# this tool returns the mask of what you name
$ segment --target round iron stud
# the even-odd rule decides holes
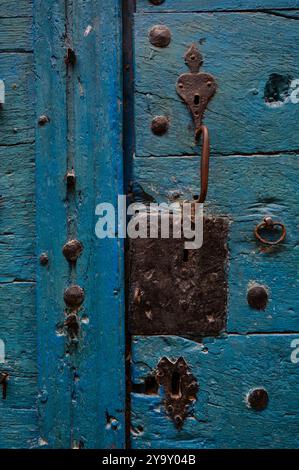
[[[256,411],[260,411],[265,410],[267,406],[269,401],[269,397],[267,392],[265,389],[261,388],[257,388],[257,389],[252,390],[249,394],[247,399],[249,407],[255,410]]]
[[[171,33],[168,27],[167,27],[163,25],[155,25],[150,31],[149,35],[149,39],[151,44],[157,47],[163,48],[167,47],[170,43],[171,39]]]
[[[78,307],[83,303],[84,299],[84,291],[81,287],[77,285],[74,285],[67,288],[64,293],[64,298],[65,304],[69,307],[74,308]]]
[[[251,308],[258,310],[265,310],[266,307],[268,302],[268,293],[265,287],[263,286],[254,286],[249,289],[247,295],[247,301]]]
[[[153,118],[151,125],[151,129],[154,134],[159,136],[164,135],[167,131],[169,127],[169,121],[167,117],[165,116],[157,116]]]
[[[77,261],[78,258],[81,254],[83,250],[83,247],[81,242],[75,239],[69,241],[64,245],[63,250],[63,254],[68,261],[73,263]]]

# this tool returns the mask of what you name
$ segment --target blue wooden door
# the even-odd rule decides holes
[[[0,300],[1,306],[0,341],[0,448],[116,448],[125,446],[124,402],[124,354],[123,249],[121,241],[114,239],[99,240],[95,233],[97,203],[108,202],[114,204],[122,190],[122,71],[121,4],[116,0],[109,1],[22,0],[15,2],[1,0],[0,5],[0,29],[1,39],[0,70],[1,90],[5,85],[5,103],[1,92],[0,122],[1,252]]]
[[[298,402],[299,374],[297,351],[299,340],[298,257],[298,102],[296,95],[299,73],[299,55],[296,40],[299,34],[298,17],[299,2],[283,0],[247,1],[213,0],[157,1],[137,0],[134,16],[134,48],[135,84],[131,94],[135,104],[135,157],[130,159],[131,142],[128,138],[129,181],[140,200],[162,202],[191,199],[199,190],[199,146],[194,141],[194,128],[191,115],[175,90],[178,76],[188,71],[183,56],[194,42],[204,57],[203,71],[213,74],[219,87],[205,114],[204,122],[210,130],[211,146],[210,186],[204,209],[206,216],[225,218],[229,222],[227,276],[228,287],[226,327],[217,335],[192,338],[182,335],[179,329],[175,335],[132,335],[131,445],[135,448],[298,448],[299,406]],[[162,381],[156,380],[158,367],[162,358],[173,363],[183,358],[198,385],[197,400],[193,401],[183,426],[176,426],[172,418],[173,405],[167,408],[167,394]],[[254,230],[263,220],[266,215],[286,226],[287,236],[283,243],[273,247],[256,240]],[[166,118],[168,130],[159,136],[153,132],[152,122],[158,115]],[[166,42],[153,41],[150,33],[156,25],[162,25]],[[252,294],[261,292],[265,303],[252,302]],[[179,397],[177,384],[174,396]],[[202,302],[211,300],[203,297]]]

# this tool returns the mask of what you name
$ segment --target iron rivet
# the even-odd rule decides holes
[[[64,245],[63,250],[63,254],[68,261],[71,262],[76,262],[78,258],[81,254],[83,250],[83,246],[81,242],[75,239],[69,241]]]
[[[67,306],[70,307],[74,307],[72,308],[78,307],[83,303],[84,299],[84,291],[81,287],[77,285],[74,285],[67,288],[64,293],[64,300]]]
[[[38,124],[41,126],[43,126],[48,123],[50,122],[50,121],[49,117],[45,115],[41,115],[38,120]]]
[[[149,35],[149,39],[151,44],[157,47],[163,48],[168,46],[170,44],[171,38],[171,34],[169,28],[163,25],[155,25],[150,31]]]
[[[167,408],[168,413],[173,413],[174,409],[172,405],[169,405]]]
[[[165,0],[149,0],[151,4],[152,3],[154,5],[159,5],[163,4]]]
[[[249,289],[247,296],[247,300],[250,307],[255,309],[258,310],[265,310],[266,307],[268,302],[268,293],[265,287],[263,286],[254,286]]]
[[[46,253],[42,253],[39,258],[40,263],[42,266],[46,266],[48,264],[49,260],[48,254]]]
[[[261,388],[260,389],[256,389],[251,391],[248,396],[248,403],[250,407],[256,411],[260,411],[264,410],[267,406],[269,401],[269,397],[267,392],[265,389]]]
[[[151,128],[152,132],[156,135],[162,135],[166,133],[169,127],[169,121],[167,117],[165,116],[158,116],[154,117],[151,124]]]

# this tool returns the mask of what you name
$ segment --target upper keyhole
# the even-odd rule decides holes
[[[171,394],[172,398],[180,398],[181,396],[181,379],[180,374],[176,371],[174,371],[172,375],[171,388]]]
[[[199,105],[200,103],[200,97],[197,93],[194,97],[194,103],[195,105]]]

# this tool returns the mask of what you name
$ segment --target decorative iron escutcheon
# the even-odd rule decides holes
[[[207,73],[199,72],[199,70],[203,62],[203,58],[197,47],[193,44],[187,51],[185,55],[185,61],[191,72],[182,74],[178,79],[176,88],[179,95],[188,106],[194,120],[196,137],[202,123],[203,115],[208,103],[215,93],[217,88],[217,85],[213,76]]]
[[[178,358],[174,363],[166,357],[163,357],[160,361],[157,367],[157,379],[159,384],[163,387],[165,395],[164,402],[166,411],[178,429],[182,428],[184,422],[190,411],[190,407],[195,401],[199,387],[195,377],[191,373],[187,364],[183,357]]]

